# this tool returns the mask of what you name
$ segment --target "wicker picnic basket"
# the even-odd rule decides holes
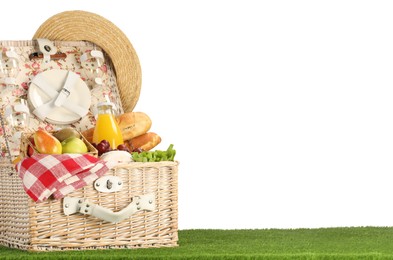
[[[35,251],[42,250],[66,250],[122,248],[172,247],[177,245],[178,236],[177,231],[177,162],[157,162],[155,163],[134,163],[113,169],[108,175],[119,176],[124,184],[121,192],[103,194],[94,189],[92,184],[72,193],[72,197],[79,198],[87,198],[93,203],[117,211],[126,207],[130,202],[130,198],[148,193],[155,194],[156,210],[148,212],[140,211],[129,218],[114,224],[86,215],[78,214],[65,216],[63,212],[64,203],[60,200],[51,200],[41,203],[36,203],[28,197],[22,187],[21,180],[14,171],[11,164],[1,164],[0,217],[0,244],[9,247]]]
[[[13,158],[7,143],[8,154],[3,154],[0,161],[0,245],[25,250],[39,251],[46,250],[73,250],[119,248],[177,247],[178,235],[178,162],[160,162],[142,163],[136,162],[114,167],[103,176],[107,178],[114,178],[122,188],[115,192],[102,192],[97,188],[98,184],[93,183],[71,193],[67,199],[55,200],[51,199],[38,203],[34,202],[24,191],[22,181],[15,170],[15,165],[11,162]],[[126,47],[132,54],[134,58],[126,67],[134,69],[132,78],[136,79],[132,86],[125,84],[123,73],[120,69],[122,63],[121,58],[112,53],[116,58],[108,54],[107,50],[108,46],[101,46],[107,58],[109,74],[114,66],[114,73],[110,75],[114,88],[113,93],[119,105],[126,104],[124,111],[131,111],[135,105],[139,95],[140,81],[140,73],[139,62],[133,50]],[[62,46],[72,45],[76,49],[97,45],[87,42],[82,42],[83,39],[74,39],[68,43],[66,38],[58,39],[56,37],[49,40],[58,40],[57,45]],[[15,42],[0,42],[1,48],[27,46],[34,47],[34,41],[19,41]],[[96,15],[84,12],[76,14],[98,20],[108,26],[108,21]],[[50,19],[63,20],[76,13],[68,12]],[[88,211],[92,205],[103,212],[104,217],[98,217],[94,212]],[[112,222],[105,218],[105,214],[118,218]],[[6,138],[6,132],[2,123],[2,138]],[[39,37],[46,37],[40,27]],[[123,59],[130,58],[125,54]],[[115,83],[120,78],[120,84]],[[128,211],[125,216],[123,211]],[[141,207],[145,203],[145,208]]]

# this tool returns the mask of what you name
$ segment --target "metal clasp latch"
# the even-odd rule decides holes
[[[70,91],[68,89],[62,88],[61,93],[62,91],[62,95],[63,93],[67,98],[70,94]]]
[[[122,189],[123,185],[123,183],[120,177],[109,175],[105,176],[104,176],[98,179],[94,182],[94,187],[97,191],[107,193],[119,191]]]
[[[113,184],[110,180],[109,178],[107,181],[107,182],[106,186],[108,190],[112,189],[113,185]]]

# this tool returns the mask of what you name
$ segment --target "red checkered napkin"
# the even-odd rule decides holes
[[[100,177],[108,171],[109,169],[106,162],[87,154],[64,154],[58,155],[40,154],[36,154],[31,157],[25,159],[18,164],[17,168],[19,175],[23,182],[24,188],[26,192],[34,201],[39,202],[47,200],[52,195],[56,200],[63,197],[71,192],[91,183],[96,179]]]

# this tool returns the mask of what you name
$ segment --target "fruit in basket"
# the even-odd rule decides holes
[[[29,138],[29,140],[31,144],[32,145],[28,145],[27,150],[27,156],[30,157],[35,153],[33,152],[35,152],[33,147],[35,147],[34,138],[33,136]]]
[[[88,149],[85,143],[81,139],[77,137],[71,136],[63,141],[62,143],[61,141],[62,149],[62,153],[79,153],[79,154],[88,152]]]
[[[67,139],[71,137],[75,137],[79,138],[81,137],[78,131],[73,128],[69,127],[67,127],[58,131],[53,134],[60,142],[62,142]]]
[[[59,140],[51,134],[44,130],[38,129],[34,134],[34,140],[35,146],[38,151],[39,152],[45,154],[61,154],[62,152],[62,146]]]
[[[124,144],[121,144],[117,146],[117,150],[123,151],[130,152],[129,148]]]
[[[92,143],[93,146],[97,149],[98,153],[99,156],[103,154],[112,150],[108,141],[106,140],[101,140],[103,141],[99,141],[101,142],[97,144],[96,143]]]
[[[29,150],[27,150],[27,154],[30,158],[34,153],[34,149],[30,144],[27,149]]]

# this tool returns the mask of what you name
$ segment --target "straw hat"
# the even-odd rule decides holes
[[[36,32],[33,39],[42,38],[46,38],[51,40],[68,41],[77,41],[84,40],[92,42],[99,46],[108,54],[112,61],[116,74],[118,86],[123,107],[126,112],[132,111],[136,104],[139,98],[141,85],[141,70],[138,57],[132,45],[124,33],[110,21],[96,14],[84,11],[67,11],[52,16],[41,25]]]

